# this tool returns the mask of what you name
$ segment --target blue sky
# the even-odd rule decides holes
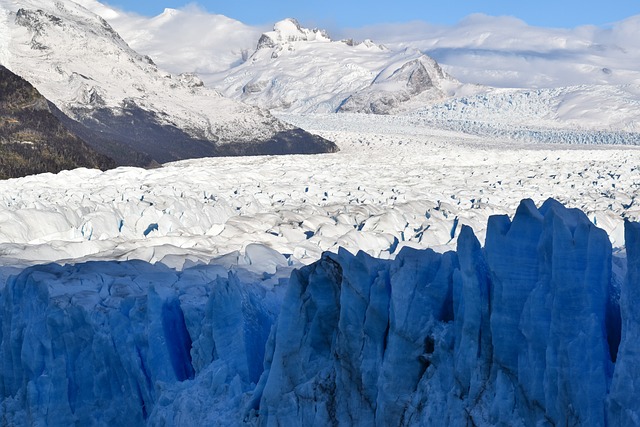
[[[473,0],[456,1],[446,0],[430,1],[408,0],[363,1],[343,0],[325,0],[289,1],[271,2],[263,0],[202,0],[195,2],[180,0],[108,0],[104,2],[125,10],[149,16],[160,14],[165,7],[179,8],[191,3],[196,3],[208,12],[222,14],[251,25],[269,24],[286,17],[295,17],[307,26],[320,26],[324,28],[353,28],[376,24],[405,22],[419,20],[434,24],[454,24],[467,15],[478,12],[496,16],[506,15],[518,17],[531,25],[547,27],[557,27],[570,28],[587,24],[603,26],[640,13],[640,0],[610,0],[606,1],[582,0],[540,0],[536,1],[500,0],[487,1]]]

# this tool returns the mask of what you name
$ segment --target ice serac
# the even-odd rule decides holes
[[[607,235],[578,210],[565,208],[551,198],[538,208],[529,200],[523,200],[512,220],[504,216],[492,217],[484,249],[469,226],[461,226],[456,251],[441,253],[404,247],[394,259],[378,259],[364,253],[325,253],[319,261],[294,271],[289,278],[267,283],[274,273],[227,272],[226,267],[211,264],[177,270],[141,262],[84,263],[73,266],[50,265],[31,267],[8,280],[1,292],[0,383],[2,417],[9,425],[48,424],[248,425],[439,426],[478,425],[537,426],[552,425],[593,426],[637,425],[639,319],[634,307],[640,282],[640,224],[626,224],[627,276],[617,300],[619,279],[612,280],[612,250]],[[251,248],[246,256],[259,259],[261,251]],[[621,311],[622,324],[615,320]]]
[[[457,252],[442,254],[404,249],[394,261],[380,261],[361,254],[353,256],[344,252],[326,258],[302,271],[291,286],[273,339],[273,352],[258,411],[261,424],[414,425],[607,425],[610,409],[633,406],[622,391],[605,406],[615,366],[609,335],[617,333],[607,314],[612,296],[611,245],[605,232],[595,227],[581,211],[565,208],[551,198],[538,209],[531,200],[523,200],[512,221],[507,217],[492,217],[484,251],[469,227],[464,226],[460,233]],[[618,409],[618,416],[634,416]]]
[[[455,253],[439,254],[429,250],[422,252],[405,247],[394,262],[374,259],[362,252],[354,256],[343,250],[338,255],[327,255],[319,262],[303,269],[292,277],[274,335],[274,350],[269,367],[265,371],[266,381],[259,407],[260,423],[267,425],[389,425],[410,417],[416,409],[411,405],[418,385],[430,363],[439,324],[452,318],[453,312],[452,294],[453,272],[457,265]]]
[[[454,274],[454,326],[455,330],[454,369],[457,386],[454,393],[464,399],[474,401],[480,397],[483,391],[483,387],[488,381],[490,376],[493,347],[490,323],[490,298],[491,292],[489,271],[479,242],[470,227],[463,226],[459,235],[457,250],[461,269]]]
[[[96,150],[116,160],[118,164],[146,166],[154,161],[159,163],[188,158],[230,155],[281,154],[305,154],[337,151],[335,144],[289,125],[275,118],[267,111],[225,98],[216,91],[207,87],[195,74],[172,75],[159,69],[151,59],[134,51],[105,20],[70,0],[24,0],[14,1],[0,0],[0,24],[3,36],[3,65],[27,80],[71,119],[60,116],[68,126]]]
[[[265,343],[273,320],[275,304],[268,308],[269,300],[259,286],[240,284],[235,275],[219,276],[220,269],[196,267],[179,272],[162,266],[136,262],[96,262],[70,266],[49,265],[30,267],[8,281],[2,291],[0,362],[1,368],[2,419],[10,425],[140,425],[165,422],[173,423],[182,417],[186,384],[191,384],[190,392],[204,384],[229,389],[228,384],[237,384],[237,394],[244,392],[261,374]]]
[[[622,335],[610,392],[608,403],[609,425],[640,425],[640,409],[638,405],[640,397],[640,352],[640,312],[637,308],[638,301],[640,301],[640,223],[625,222],[625,236],[627,256],[627,278],[620,297],[620,307],[622,319]]]
[[[498,387],[497,401],[511,395],[518,408],[529,408],[520,415],[534,421],[545,418],[559,425],[604,425],[606,417],[604,403],[611,375],[612,365],[607,334],[607,311],[611,280],[611,246],[605,232],[595,227],[581,211],[568,209],[550,198],[538,211],[530,200],[523,201],[512,223],[502,220],[502,238],[489,231],[486,250],[494,286],[491,323],[494,346],[494,370],[502,372],[501,381],[506,387]],[[514,416],[504,412],[504,408],[497,407],[493,415],[499,420]]]

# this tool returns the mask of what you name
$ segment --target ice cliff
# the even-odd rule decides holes
[[[467,225],[461,229],[455,253],[403,248],[394,260],[379,260],[362,253],[326,253],[318,262],[289,273],[283,265],[266,275],[231,270],[214,265],[191,267],[181,271],[141,262],[35,266],[9,277],[2,291],[0,361],[3,422],[15,425],[144,425],[403,425],[616,426],[640,424],[638,354],[640,318],[634,307],[640,284],[640,223],[626,223],[626,273],[613,273],[611,244],[606,233],[592,224],[581,211],[568,209],[551,199],[538,208],[529,200],[522,201],[514,217],[491,216],[484,249]]]

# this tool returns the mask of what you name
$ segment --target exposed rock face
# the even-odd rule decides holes
[[[82,167],[106,169],[115,166],[115,162],[109,158],[94,151],[77,135],[72,132],[58,120],[55,109],[33,86],[1,65],[0,66],[0,178],[10,178],[45,172],[58,172],[62,170]]]
[[[396,109],[406,102],[421,95],[422,101],[434,101],[446,98],[446,92],[434,84],[449,78],[434,60],[425,56],[418,58],[405,63],[398,68],[379,74],[370,86],[355,93],[346,99],[338,108],[337,112],[354,112],[380,114],[388,114]]]

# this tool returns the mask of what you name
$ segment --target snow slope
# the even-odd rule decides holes
[[[266,108],[298,113],[348,111],[370,111],[384,113],[401,108],[406,101],[417,99],[426,102],[442,99],[465,88],[454,79],[443,72],[435,61],[416,50],[393,51],[367,40],[358,44],[352,40],[332,41],[324,31],[305,29],[292,18],[276,23],[273,30],[262,35],[255,50],[244,63],[214,75],[205,76],[206,80],[220,90],[224,95]]]
[[[76,0],[77,3],[107,20],[135,51],[151,56],[160,67],[173,73],[194,72],[201,76],[226,70],[243,62],[254,49],[261,34],[269,28],[251,26],[222,15],[209,13],[192,4],[179,9],[167,8],[159,15],[152,17],[142,16],[121,10],[94,0]]]
[[[2,62],[5,66],[31,83],[45,96],[71,117],[106,136],[133,146],[134,150],[149,154],[159,162],[207,155],[239,153],[278,153],[278,144],[283,152],[325,152],[333,147],[325,141],[319,141],[279,121],[265,111],[226,99],[215,91],[204,87],[202,80],[191,74],[173,75],[158,69],[151,59],[134,52],[105,20],[71,1],[41,1],[21,0],[0,2],[2,13],[0,24],[4,46]],[[116,146],[109,154],[116,156],[120,154]],[[100,149],[102,140],[93,144]],[[260,144],[277,146],[264,148]]]

